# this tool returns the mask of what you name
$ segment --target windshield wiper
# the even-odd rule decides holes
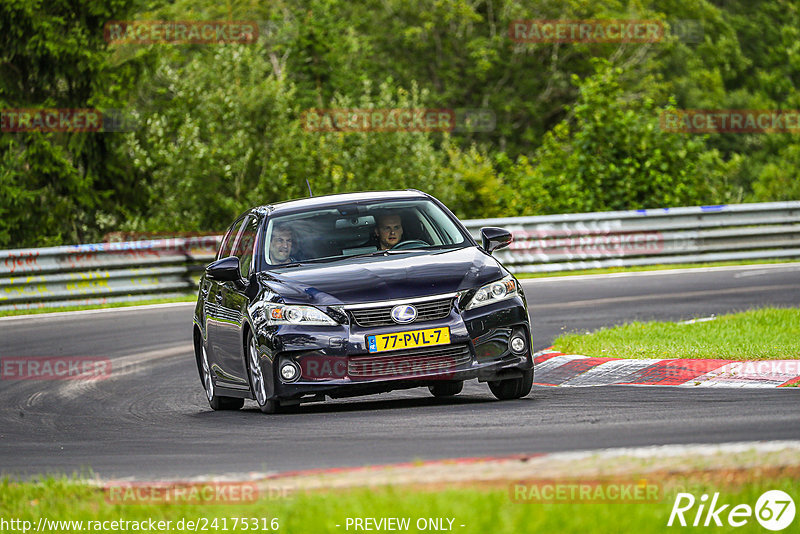
[[[271,267],[274,269],[279,269],[290,268],[319,263],[326,263],[350,259],[354,258],[371,257],[382,255],[394,255],[407,253],[422,250],[420,249],[406,249],[402,250],[380,250],[361,254],[346,256],[336,256],[298,261],[285,264],[275,265]]]
[[[290,263],[283,264],[279,264],[271,266],[274,269],[292,268],[295,267],[318,263],[325,263],[339,260],[344,258],[340,256],[336,256],[334,257],[317,258],[299,261],[295,261]]]
[[[321,263],[325,263],[337,261],[346,258],[341,256],[335,256],[331,257],[317,258],[305,260],[293,262],[288,264],[275,266],[279,268],[290,267],[304,266],[302,265]]]
[[[388,249],[390,250],[379,250],[371,252],[349,256],[344,257],[343,259],[359,258],[366,257],[373,257],[383,255],[393,255],[406,253],[411,252],[415,250],[421,250],[419,249],[412,249],[394,250]]]

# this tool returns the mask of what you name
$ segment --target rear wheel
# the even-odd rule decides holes
[[[202,359],[201,364],[201,368],[203,384],[210,407],[214,410],[238,410],[244,405],[244,398],[227,397],[217,395],[212,375],[210,371],[210,366],[208,356],[204,346],[201,345]]]
[[[251,387],[260,410],[264,413],[272,414],[277,412],[281,408],[278,400],[267,399],[265,383],[261,366],[259,360],[254,338],[252,333],[248,333],[247,346],[248,355],[247,359],[248,365],[248,371]]]
[[[447,382],[444,382],[429,386],[429,390],[433,396],[438,398],[454,396],[461,392],[463,388],[463,381],[451,381]]]
[[[496,398],[500,400],[508,400],[522,398],[529,394],[532,388],[533,378],[533,369],[523,371],[522,377],[508,379],[488,382],[489,388]]]

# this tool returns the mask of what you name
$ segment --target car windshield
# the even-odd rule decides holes
[[[435,203],[427,199],[364,202],[314,209],[288,215],[271,217],[266,229],[265,250],[264,256],[269,266],[276,266],[303,263],[334,261],[355,256],[389,254],[422,249],[438,249],[465,246],[469,244],[468,237],[450,217]]]

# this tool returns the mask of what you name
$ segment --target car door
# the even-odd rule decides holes
[[[249,387],[246,369],[242,331],[248,300],[243,286],[234,282],[218,282],[218,293],[216,297],[218,309],[218,317],[215,334],[218,340],[216,361],[219,366],[218,377],[230,387]],[[234,243],[231,255],[240,259],[240,273],[243,279],[247,279],[251,271],[258,226],[258,217],[249,214],[243,221]]]
[[[220,372],[222,368],[220,364],[221,358],[224,358],[225,350],[223,345],[224,341],[224,330],[225,314],[221,305],[224,298],[224,290],[223,283],[205,276],[202,280],[200,290],[201,297],[204,301],[203,305],[205,310],[207,339],[206,348],[212,373],[217,380],[225,381]],[[218,260],[232,255],[233,247],[246,218],[242,217],[234,222],[229,228],[224,237],[216,258]]]

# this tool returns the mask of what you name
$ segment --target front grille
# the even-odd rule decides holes
[[[353,309],[349,310],[358,326],[367,327],[384,326],[397,324],[391,319],[391,311],[395,305],[386,305],[373,307]],[[415,323],[440,319],[447,317],[451,309],[454,297],[445,298],[420,302],[409,301],[408,304],[412,304],[417,310],[418,314]]]
[[[351,378],[422,377],[454,370],[471,360],[469,348],[466,344],[460,344],[420,349],[413,349],[381,354],[350,357],[348,364],[348,373]]]

